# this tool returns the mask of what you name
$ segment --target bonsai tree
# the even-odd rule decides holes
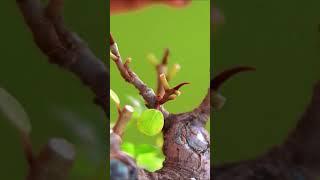
[[[163,150],[165,160],[161,169],[154,172],[150,172],[140,168],[136,164],[129,156],[120,150],[121,137],[124,132],[124,128],[133,110],[127,106],[122,109],[119,108],[119,117],[113,129],[110,133],[110,167],[112,179],[127,179],[131,178],[146,179],[186,179],[190,178],[201,179],[210,179],[210,139],[209,134],[205,128],[205,123],[209,120],[210,112],[210,90],[201,102],[191,111],[178,114],[174,114],[167,111],[164,106],[165,103],[178,97],[182,93],[178,90],[187,83],[182,83],[175,86],[170,86],[168,80],[168,75],[166,71],[168,62],[169,51],[166,50],[162,59],[161,63],[156,66],[157,74],[157,90],[155,91],[143,82],[140,78],[128,65],[132,62],[131,58],[127,58],[123,60],[116,42],[110,34],[110,57],[118,69],[123,79],[136,88],[138,92],[145,101],[146,107],[150,110],[143,114],[138,127],[141,126],[142,131],[152,134],[161,129],[164,137]],[[164,121],[164,125],[162,126],[161,121]]]

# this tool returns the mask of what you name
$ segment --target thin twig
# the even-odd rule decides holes
[[[125,127],[127,123],[130,119],[134,110],[133,107],[132,107],[128,105],[125,105],[127,106],[123,106],[125,107],[120,111],[118,119],[116,123],[113,128],[113,132],[117,134],[121,137],[125,128]]]
[[[156,101],[157,99],[155,94],[153,90],[146,85],[129,67],[128,65],[131,60],[130,58],[127,59],[125,63],[124,64],[120,54],[118,48],[114,48],[112,47],[117,47],[116,41],[114,41],[114,39],[111,34],[110,36],[110,41],[111,49],[110,47],[111,52],[116,56],[110,57],[114,59],[112,59],[116,64],[119,71],[121,75],[126,81],[134,86],[139,92],[146,102],[147,106],[150,108],[155,108],[156,106]]]

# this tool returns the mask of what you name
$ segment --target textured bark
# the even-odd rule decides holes
[[[192,179],[190,178],[205,180],[210,178],[210,138],[208,132],[205,130],[204,126],[208,119],[210,109],[209,96],[205,96],[207,97],[205,101],[207,105],[205,110],[202,106],[191,112],[176,115],[170,114],[165,120],[165,125],[163,129],[164,139],[163,153],[166,157],[162,169],[152,173],[142,169],[137,168],[135,164],[128,167],[136,167],[138,172],[138,178],[143,180],[147,179],[154,180],[170,179],[174,180],[179,179]],[[125,159],[129,157],[122,155],[120,159]],[[113,137],[111,135],[111,142]]]
[[[270,149],[267,153],[260,156],[255,159],[223,165],[219,167],[214,168],[214,179],[219,180],[227,180],[231,179],[236,180],[315,180],[319,178],[320,174],[320,144],[319,140],[320,136],[320,82],[318,82],[315,87],[311,101],[305,112],[298,122],[296,127],[288,136],[288,137],[283,144],[277,145]]]

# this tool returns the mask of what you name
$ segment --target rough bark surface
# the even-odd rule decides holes
[[[219,180],[227,180],[231,179],[238,180],[250,180],[248,179],[257,180],[315,180],[320,178],[320,144],[319,140],[320,136],[319,130],[320,126],[320,82],[318,82],[315,87],[311,101],[305,112],[300,119],[296,127],[289,135],[283,144],[275,146],[266,153],[255,159],[219,166],[221,167],[214,168],[214,179]]]

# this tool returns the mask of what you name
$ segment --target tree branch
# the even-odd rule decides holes
[[[68,176],[71,170],[75,156],[75,152],[73,146],[63,139],[58,139],[54,138],[54,139],[49,140],[48,144],[42,149],[40,153],[35,159],[30,168],[29,174],[26,180],[64,180],[68,179]]]
[[[111,34],[110,36],[110,49],[114,56],[110,56],[115,58],[111,59],[114,61],[121,75],[126,81],[134,86],[139,92],[146,102],[148,107],[153,108],[157,107],[156,106],[156,96],[153,90],[146,85],[128,66],[132,59],[128,58],[124,64],[119,51],[117,44],[114,40]]]
[[[116,123],[113,128],[113,132],[117,134],[121,137],[125,128],[125,127],[127,123],[130,119],[134,110],[132,106],[127,105],[121,110],[123,111],[120,111],[118,119],[116,122]]]
[[[107,93],[109,88],[108,79],[108,71],[104,65],[92,52],[81,39],[81,38],[74,33],[69,31],[64,25],[62,15],[61,15],[63,7],[63,0],[50,0],[46,8],[44,7],[39,0],[16,0],[25,21],[33,35],[34,41],[41,51],[48,57],[50,62],[58,65],[75,74],[86,85],[95,93],[95,103],[102,107],[108,117],[109,104],[107,101]]]
[[[246,160],[229,164],[225,164],[218,167],[214,168],[214,178],[217,180],[225,180],[234,179],[238,180],[257,179],[278,179],[285,180],[302,179],[311,180],[318,179],[320,175],[320,146],[319,139],[320,135],[319,131],[320,125],[320,82],[318,82],[315,87],[311,101],[303,115],[298,122],[296,127],[288,136],[284,143],[279,145],[276,145],[270,149],[266,153],[251,160]]]

